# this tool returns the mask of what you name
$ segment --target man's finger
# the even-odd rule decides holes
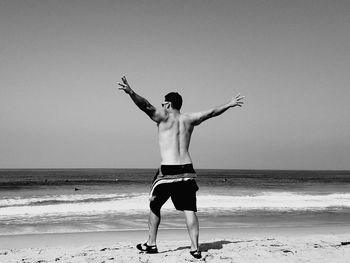
[[[128,85],[128,84],[127,80],[125,76],[123,76],[122,79],[124,83]]]
[[[127,86],[126,85],[118,82],[118,86],[119,85],[123,87]]]

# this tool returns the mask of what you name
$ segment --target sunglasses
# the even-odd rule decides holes
[[[164,102],[160,104],[162,105],[163,108],[165,106],[171,103],[169,102]]]

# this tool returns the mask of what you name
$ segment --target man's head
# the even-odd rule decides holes
[[[182,105],[182,98],[180,94],[176,92],[171,92],[166,95],[165,96],[165,102],[170,102],[173,109],[180,110]]]

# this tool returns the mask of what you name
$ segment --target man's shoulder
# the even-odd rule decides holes
[[[182,122],[191,123],[193,120],[193,115],[192,117],[191,113],[181,113],[177,115],[168,114],[161,122],[162,123],[177,122]]]
[[[191,121],[192,117],[191,113],[181,113],[180,115],[180,119],[183,121]]]
[[[185,119],[190,119],[192,117],[193,113],[181,113],[181,117]]]

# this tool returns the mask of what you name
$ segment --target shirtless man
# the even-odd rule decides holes
[[[226,104],[205,111],[194,113],[180,113],[180,109],[182,105],[182,98],[178,93],[172,92],[166,95],[162,107],[158,109],[152,105],[144,98],[134,92],[131,88],[124,75],[122,78],[122,83],[118,83],[120,89],[129,95],[135,104],[151,118],[158,125],[158,140],[160,148],[161,160],[161,165],[154,179],[150,196],[149,235],[146,243],[137,245],[138,250],[148,253],[157,253],[156,239],[161,217],[160,209],[170,196],[177,210],[183,211],[186,221],[188,231],[191,241],[191,247],[190,254],[196,258],[201,258],[201,254],[198,243],[199,233],[199,225],[197,216],[196,197],[196,192],[198,189],[195,179],[196,175],[192,165],[192,161],[189,152],[190,140],[194,127],[200,124],[207,119],[218,116],[230,108],[243,105],[243,96],[238,95]]]

